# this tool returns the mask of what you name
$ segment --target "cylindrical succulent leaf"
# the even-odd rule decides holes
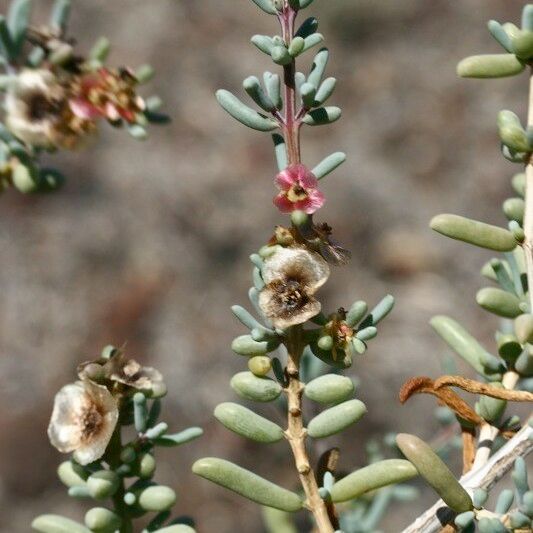
[[[525,64],[518,59],[514,54],[487,54],[485,55],[477,55],[468,57],[459,62],[457,66],[457,73],[460,77],[481,78],[497,78],[511,76],[521,73],[525,68]]]
[[[138,503],[143,510],[153,512],[158,512],[165,511],[171,508],[176,501],[176,494],[174,490],[169,487],[158,485],[150,486],[140,492],[138,498]]]
[[[324,438],[340,432],[351,425],[356,422],[366,413],[367,409],[364,403],[359,400],[349,400],[328,409],[319,414],[310,421],[307,428],[309,436],[313,438]]]
[[[477,246],[501,252],[512,251],[516,246],[516,240],[511,232],[502,228],[453,214],[442,214],[434,217],[430,223],[430,227],[437,232],[454,239],[469,243]]]
[[[51,514],[45,514],[34,519],[31,526],[33,529],[42,533],[91,533],[91,531],[83,525],[62,516]]]
[[[302,508],[303,503],[298,495],[228,461],[216,458],[204,458],[195,462],[192,469],[194,473],[241,495],[257,503],[288,512],[295,512]]]
[[[307,398],[322,404],[336,404],[345,401],[353,395],[355,388],[353,381],[350,378],[336,374],[327,374],[316,378],[305,385],[304,393]]]
[[[264,378],[258,377],[250,372],[241,372],[233,376],[230,383],[232,389],[240,396],[249,400],[261,402],[268,402],[273,401],[278,398],[282,391],[281,385],[275,381],[269,378]]]
[[[342,502],[357,498],[366,493],[388,485],[404,482],[418,475],[417,469],[408,461],[400,459],[388,459],[371,464],[352,473],[338,481],[329,489],[331,500],[336,503]]]
[[[458,513],[463,513],[473,509],[473,505],[472,500],[466,491],[456,479],[450,470],[432,449],[429,445],[416,436],[407,434],[399,434],[396,438],[397,445],[408,460],[412,462],[420,474],[437,493],[449,507]]]
[[[283,429],[278,425],[246,408],[236,403],[227,402],[218,405],[215,409],[214,416],[228,429],[240,435],[255,441],[263,443],[272,443],[280,441],[283,437]]]

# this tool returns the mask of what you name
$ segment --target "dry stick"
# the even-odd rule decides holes
[[[526,423],[524,427],[497,452],[493,455],[485,465],[478,469],[471,471],[460,479],[460,483],[471,494],[475,488],[481,488],[489,491],[513,466],[517,458],[527,456],[533,449],[533,428]],[[454,519],[454,513],[440,500],[420,516],[401,533],[438,533],[444,525]]]
[[[304,345],[302,337],[302,327],[293,325],[286,341],[288,356],[286,371],[288,379],[288,384],[285,390],[288,401],[288,427],[285,433],[291,447],[302,486],[306,496],[306,506],[313,514],[319,533],[334,533],[334,528],[331,523],[326,504],[319,494],[319,489],[315,474],[311,466],[306,447],[307,432],[304,426],[302,415],[302,397],[304,385],[299,378],[300,361]],[[284,69],[285,114],[282,129],[287,151],[288,165],[300,164],[300,129],[301,121],[297,118],[296,103],[295,78],[295,63],[294,58]],[[288,47],[294,35],[294,25],[297,12],[289,5],[279,16],[284,41]]]
[[[530,312],[533,312],[533,161],[530,156],[525,169],[526,177],[526,185],[524,227],[525,238],[523,244],[523,248],[526,261],[528,286],[530,305]],[[527,126],[533,126],[533,75],[530,74],[529,95],[528,121]]]

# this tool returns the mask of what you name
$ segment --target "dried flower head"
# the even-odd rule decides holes
[[[262,272],[263,279],[266,284],[259,297],[259,304],[264,314],[276,328],[284,329],[294,325],[303,323],[319,313],[322,305],[314,297],[315,292],[327,281],[330,271],[328,264],[319,255],[299,247],[281,248],[265,260]]]
[[[102,117],[113,123],[123,120],[133,124],[136,120],[136,115],[145,109],[144,101],[136,92],[137,79],[128,68],[115,69],[101,68],[96,71],[85,75],[77,79],[72,89],[74,97],[70,99],[70,107],[74,114],[83,119],[92,120]]]
[[[275,183],[280,190],[279,194],[273,199],[275,205],[284,213],[289,213],[298,210],[311,214],[321,208],[325,201],[323,193],[318,190],[318,182],[313,173],[302,164],[289,166],[275,177]]]
[[[19,139],[26,144],[36,147],[47,148],[57,147],[74,148],[79,142],[82,137],[94,130],[94,122],[78,117],[73,114],[68,105],[69,92],[64,82],[57,77],[52,71],[44,69],[25,69],[20,72],[7,94],[5,102],[6,124],[9,130]]]
[[[96,461],[103,456],[116,426],[119,414],[117,402],[106,387],[94,383],[90,381],[79,381],[65,386],[56,394],[53,411],[48,429],[48,436],[53,446],[63,453],[74,452],[73,456],[76,461],[83,465]]]
[[[166,387],[164,383],[162,374],[157,370],[151,367],[145,367],[133,359],[127,358],[124,352],[119,349],[114,349],[113,353],[110,358],[102,357],[92,361],[88,361],[83,363],[78,366],[78,375],[81,380],[90,380],[97,383],[106,384],[111,387],[113,383],[119,383],[128,387],[145,392],[151,393],[151,395],[159,397],[166,393]]]
[[[149,391],[159,390],[165,387],[162,374],[157,370],[151,367],[144,367],[135,360],[126,358],[122,351],[118,351],[104,366],[105,375],[112,381],[118,382],[138,390]]]

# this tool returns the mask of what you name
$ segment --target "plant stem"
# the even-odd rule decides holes
[[[525,206],[524,227],[525,239],[523,245],[523,249],[525,254],[527,273],[530,308],[530,312],[533,312],[533,159],[530,154],[529,160],[526,165],[525,171],[526,177],[526,191]],[[532,67],[529,84],[529,99],[528,118],[527,125],[533,127],[533,67]]]
[[[283,78],[284,90],[284,98],[285,114],[282,129],[283,135],[286,145],[288,161],[289,165],[294,165],[300,163],[301,159],[300,154],[300,121],[297,119],[296,100],[295,74],[296,70],[294,58],[290,63],[284,66],[284,74]],[[297,13],[294,9],[289,6],[279,15],[279,19],[282,31],[282,36],[287,46],[290,44],[294,34],[294,26]]]
[[[299,377],[299,366],[303,348],[302,329],[298,326],[294,326],[289,333],[286,345],[288,353],[288,359],[286,371],[288,378],[288,384],[285,390],[288,401],[288,427],[285,433],[291,447],[302,486],[306,496],[306,505],[313,514],[319,533],[333,533],[334,529],[331,523],[326,505],[319,493],[319,489],[315,475],[310,463],[305,443],[307,434],[302,417],[302,395],[304,386]]]
[[[119,533],[133,533],[133,525],[124,500],[125,490],[123,478],[121,480],[119,486],[112,499],[115,513],[121,517],[122,522]],[[118,423],[110,442],[106,455],[106,459],[109,465],[112,470],[116,469],[121,463],[120,456],[122,447],[121,428],[120,422]]]

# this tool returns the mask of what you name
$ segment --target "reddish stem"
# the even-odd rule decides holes
[[[285,141],[289,166],[301,163],[300,148],[300,122],[296,108],[295,65],[295,61],[293,58],[290,63],[284,66],[284,94],[285,112],[282,127],[283,136]],[[294,35],[294,28],[297,12],[289,6],[282,11],[279,15],[279,19],[282,31],[282,37],[288,47]]]

